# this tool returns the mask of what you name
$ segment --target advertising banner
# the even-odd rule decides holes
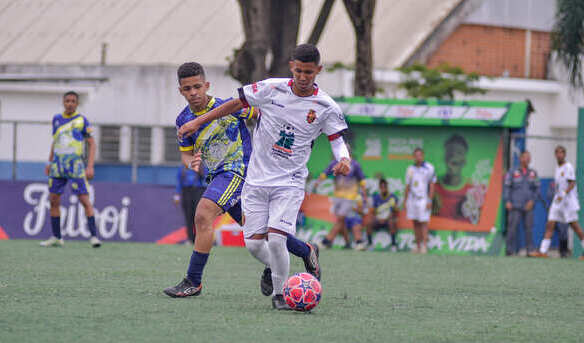
[[[378,180],[382,177],[387,180],[389,190],[397,195],[400,209],[405,189],[405,174],[407,167],[413,163],[413,150],[417,147],[424,148],[426,160],[435,166],[437,178],[431,219],[428,226],[431,231],[429,246],[432,252],[453,253],[497,253],[499,248],[495,238],[501,227],[501,204],[503,169],[503,155],[502,130],[496,128],[420,127],[352,124],[349,137],[353,156],[360,163],[367,178],[367,188],[369,196],[378,190]],[[333,179],[316,183],[317,176],[326,168],[332,157],[327,139],[319,139],[315,144],[309,165],[309,169],[313,178],[307,185],[308,196],[302,208],[306,217],[306,226],[318,231],[330,226],[334,219],[329,210],[333,187]],[[413,245],[412,223],[406,217],[404,210],[400,210],[398,223],[401,243],[405,249]]]

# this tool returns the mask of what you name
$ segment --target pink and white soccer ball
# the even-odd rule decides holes
[[[315,308],[318,304],[321,298],[321,294],[322,288],[320,283],[313,275],[306,273],[297,273],[290,277],[284,284],[283,295],[286,302],[291,309],[303,312],[307,312]]]

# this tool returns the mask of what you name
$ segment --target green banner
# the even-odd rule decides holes
[[[407,167],[413,163],[413,150],[418,147],[424,148],[426,160],[434,165],[437,177],[436,194],[433,203],[433,214],[429,225],[431,236],[429,243],[430,251],[434,253],[478,254],[493,254],[499,252],[500,239],[496,239],[501,228],[502,154],[502,130],[498,128],[421,127],[351,124],[349,136],[353,157],[360,163],[367,178],[367,191],[369,197],[378,190],[378,180],[382,177],[388,181],[389,190],[397,195],[401,208],[405,186],[405,174]],[[330,213],[324,213],[330,204],[322,203],[329,200],[333,192],[333,179],[328,179],[322,182],[315,182],[318,176],[332,160],[329,142],[322,136],[315,143],[308,166],[312,177],[307,184],[307,190],[310,194],[304,207],[307,217],[306,226],[313,235],[325,234],[332,221]],[[413,244],[412,224],[406,218],[404,210],[400,210],[399,222],[401,249],[408,250]],[[378,247],[383,248],[390,240],[386,232],[378,233]]]

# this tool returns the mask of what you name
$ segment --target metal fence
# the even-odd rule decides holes
[[[150,126],[98,124],[92,126],[97,145],[95,164],[100,165],[127,166],[131,168],[131,181],[135,183],[138,177],[138,168],[142,166],[177,166],[180,162],[180,155],[177,144],[175,127],[158,125]],[[52,137],[51,121],[25,121],[3,120],[0,123],[0,161],[5,169],[10,168],[9,177],[15,181],[18,177],[18,165],[22,163],[44,163],[48,159]],[[6,171],[2,174],[6,179]],[[88,150],[86,146],[85,156]]]

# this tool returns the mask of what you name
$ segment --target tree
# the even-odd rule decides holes
[[[356,51],[355,70],[354,91],[355,95],[366,96],[375,96],[376,88],[373,78],[373,63],[372,58],[373,54],[372,39],[372,26],[376,0],[342,0],[352,22],[356,38]]]
[[[398,87],[406,90],[409,97],[418,98],[436,98],[440,99],[447,98],[453,101],[456,91],[466,95],[473,94],[485,94],[486,90],[471,85],[480,79],[477,73],[466,74],[460,67],[454,67],[444,64],[434,69],[432,69],[420,64],[414,64],[410,66],[397,68],[401,72],[406,76],[405,80],[399,83]]]
[[[557,53],[559,58],[562,63],[568,70],[569,80],[573,87],[583,89],[584,85],[582,74],[582,57],[584,54],[584,1],[580,0],[557,0],[556,19],[552,34],[552,49]]]
[[[288,0],[284,1],[266,0],[239,0],[245,39],[244,43],[240,48],[235,50],[229,64],[228,73],[234,78],[242,83],[247,84],[270,77],[290,77],[288,63],[293,50],[296,45],[300,20],[301,8],[301,0]],[[316,44],[319,39],[328,19],[334,0],[326,0],[322,7],[309,39],[309,43]],[[267,67],[267,60],[272,60]]]

